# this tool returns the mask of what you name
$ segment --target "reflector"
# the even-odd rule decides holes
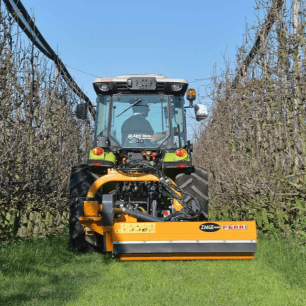
[[[187,155],[187,151],[184,149],[177,149],[175,153],[177,156],[182,157],[186,156]]]
[[[98,156],[103,154],[104,152],[105,151],[101,148],[94,148],[92,152],[93,152],[93,154]]]

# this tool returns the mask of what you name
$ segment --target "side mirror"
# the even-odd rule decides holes
[[[87,119],[87,103],[81,103],[76,106],[75,114],[78,119],[85,120]]]
[[[197,105],[194,105],[195,116],[197,121],[200,121],[208,117],[208,113],[207,108],[205,105],[199,104],[195,104]]]

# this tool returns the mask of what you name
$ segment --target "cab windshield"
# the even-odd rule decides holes
[[[151,148],[166,147],[177,148],[185,146],[185,128],[184,101],[183,97],[163,95],[127,94],[123,95],[103,96],[98,96],[97,105],[98,103],[98,114],[96,130],[96,137],[101,136],[106,136],[110,138],[111,146],[125,148]]]

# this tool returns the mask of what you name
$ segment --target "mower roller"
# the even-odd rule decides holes
[[[192,144],[187,140],[186,125],[186,109],[190,108],[194,109],[196,120],[200,121],[207,117],[207,108],[201,104],[193,104],[196,94],[194,89],[188,89],[188,82],[184,79],[171,79],[155,73],[145,75],[125,75],[112,78],[100,78],[94,80],[94,88],[97,94],[97,108],[94,137],[94,147],[89,151],[87,164],[79,165],[72,168],[70,182],[70,208],[69,231],[71,249],[81,251],[96,251],[105,253],[109,252],[123,261],[144,260],[183,260],[252,259],[256,250],[256,221],[208,221],[208,180],[205,168],[192,165]],[[76,109],[76,116],[80,119],[87,119],[87,104],[79,104]],[[185,92],[190,105],[185,106]]]

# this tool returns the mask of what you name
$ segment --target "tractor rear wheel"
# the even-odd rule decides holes
[[[69,206],[70,210],[69,225],[69,245],[70,249],[78,251],[99,252],[103,251],[103,236],[93,232],[93,235],[85,235],[85,227],[80,224],[79,218],[82,214],[81,209],[82,204],[82,200],[85,200],[88,191],[90,187],[97,178],[95,174],[88,170],[87,165],[79,165],[72,168],[71,172],[70,181],[70,196],[69,200],[70,204]],[[102,198],[101,192],[97,192],[97,199]]]
[[[194,168],[188,169],[183,173],[178,174],[175,179],[176,185],[186,191],[196,198],[197,198],[201,205],[202,210],[204,214],[201,216],[200,220],[208,220],[208,201],[209,203],[208,192],[207,171],[203,167],[195,166]],[[189,204],[192,200],[190,196],[186,195],[183,195],[184,200]]]

